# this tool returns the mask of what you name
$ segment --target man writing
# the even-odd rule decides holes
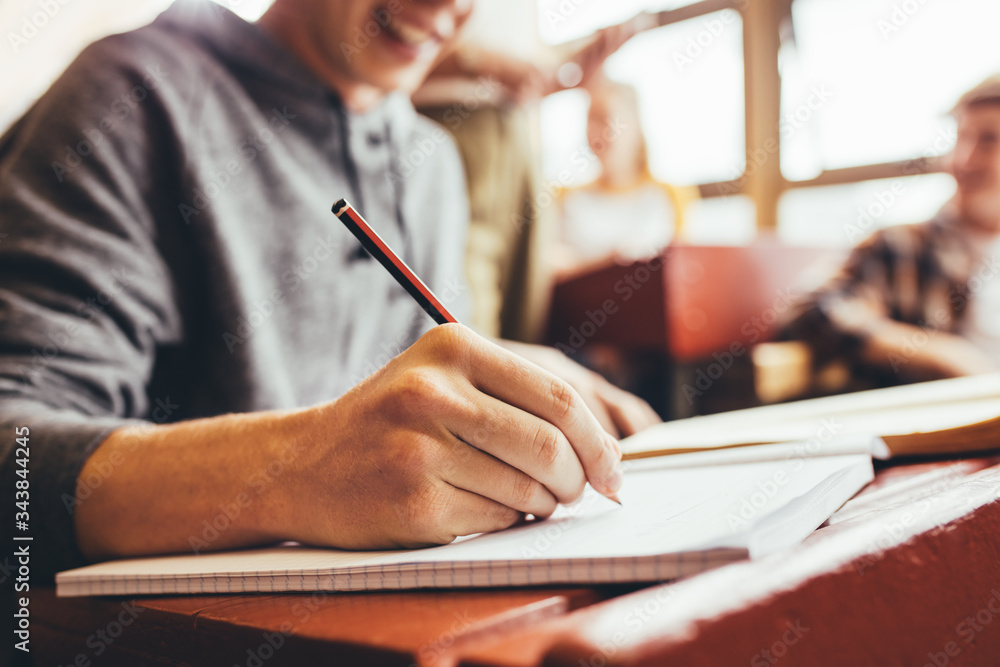
[[[515,353],[454,324],[428,329],[426,316],[329,214],[331,201],[345,195],[461,318],[463,233],[467,214],[460,161],[437,127],[415,115],[407,97],[449,45],[472,9],[469,0],[278,0],[256,26],[214,6],[180,2],[148,27],[92,45],[0,144],[0,296],[0,419],[5,433],[29,427],[33,530],[44,531],[35,565],[47,573],[89,560],[192,550],[206,521],[238,500],[239,513],[208,548],[232,548],[289,539],[339,548],[407,547],[448,542],[457,536],[507,527],[528,513],[541,517],[579,496],[586,482],[612,497],[621,483],[616,435],[630,433],[656,420],[646,405],[551,351],[519,345]],[[5,489],[14,487],[14,441],[3,441]],[[388,364],[363,380],[374,361],[399,352]],[[111,109],[124,96],[133,103]]]

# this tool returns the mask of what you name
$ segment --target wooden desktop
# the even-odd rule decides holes
[[[801,545],[760,560],[739,562],[676,582],[638,586],[350,593],[269,594],[139,598],[56,598],[51,589],[32,593],[33,645],[36,665],[344,665],[445,666],[752,665],[996,665],[1000,659],[1000,456],[891,465],[878,471],[876,480]]]

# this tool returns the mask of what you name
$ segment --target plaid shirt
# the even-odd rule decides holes
[[[781,331],[778,338],[800,340],[809,344],[814,354],[814,368],[819,369],[834,361],[846,361],[852,376],[867,387],[899,383],[899,378],[869,367],[861,362],[859,355],[863,342],[885,318],[914,325],[926,330],[957,333],[970,293],[970,283],[980,261],[980,253],[966,234],[956,228],[956,217],[946,207],[928,222],[890,227],[877,231],[853,249],[846,262],[828,282],[811,294],[793,310],[791,320]]]

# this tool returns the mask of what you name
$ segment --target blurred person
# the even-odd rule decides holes
[[[642,130],[638,92],[634,87],[599,76],[588,87],[591,97],[587,120],[587,139],[590,149],[600,162],[601,170],[597,179],[588,184],[562,191],[560,196],[561,242],[553,259],[558,277],[566,277],[612,261],[630,262],[656,255],[683,229],[684,212],[688,204],[698,197],[697,188],[680,188],[659,181],[650,173],[647,144]]]
[[[537,146],[537,101],[549,94],[588,82],[600,69],[606,59],[638,32],[655,26],[654,18],[646,13],[560,46],[543,46],[535,30],[538,12],[535,0],[481,0],[454,53],[442,60],[412,98],[420,111],[444,125],[457,141],[468,179],[471,211],[466,265],[473,309],[471,323],[480,333],[527,341],[539,341],[547,314],[551,278],[548,255],[556,240],[554,211],[538,203],[546,197]]]
[[[955,196],[929,222],[882,228],[857,246],[837,274],[800,304],[780,337],[805,341],[812,351],[814,374],[846,365],[853,389],[1000,371],[1000,147],[1000,74],[991,76],[961,97],[951,112],[957,123],[957,142],[946,161],[957,187]]]
[[[416,115],[408,97],[453,42],[472,9],[470,0],[277,0],[256,25],[212,3],[178,2],[150,25],[91,45],[0,141],[0,423],[4,434],[0,477],[8,490],[19,477],[18,446],[30,451],[33,582],[51,581],[53,572],[96,560],[192,550],[206,519],[241,496],[252,499],[204,548],[223,549],[285,541],[352,549],[415,547],[509,526],[529,514],[544,518],[560,503],[578,499],[586,482],[612,497],[621,482],[619,436],[656,421],[648,406],[548,348],[496,344],[459,325],[430,326],[425,314],[333,218],[329,205],[345,194],[461,318],[466,196],[459,156],[437,127]],[[437,146],[418,167],[402,162],[431,142]],[[8,508],[5,531],[15,524]]]

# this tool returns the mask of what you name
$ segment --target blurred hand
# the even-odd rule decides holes
[[[461,51],[460,57],[464,69],[481,75],[488,75],[497,79],[505,89],[510,100],[516,103],[521,104],[540,99],[556,89],[556,72],[553,66],[534,63],[505,54],[466,46]]]
[[[863,360],[881,367],[890,369],[908,381],[925,381],[994,372],[1000,369],[995,361],[967,339],[944,331],[926,330],[917,326],[883,317],[868,325],[869,334],[861,351]]]
[[[643,12],[622,23],[605,28],[597,32],[594,40],[585,48],[576,54],[572,60],[580,67],[582,74],[582,81],[585,85],[601,68],[606,60],[618,50],[629,40],[637,34],[642,31],[656,26],[655,15]]]
[[[661,422],[660,416],[642,399],[613,385],[602,376],[576,363],[555,348],[500,340],[500,344],[566,381],[577,391],[605,430],[616,438],[630,435]]]

